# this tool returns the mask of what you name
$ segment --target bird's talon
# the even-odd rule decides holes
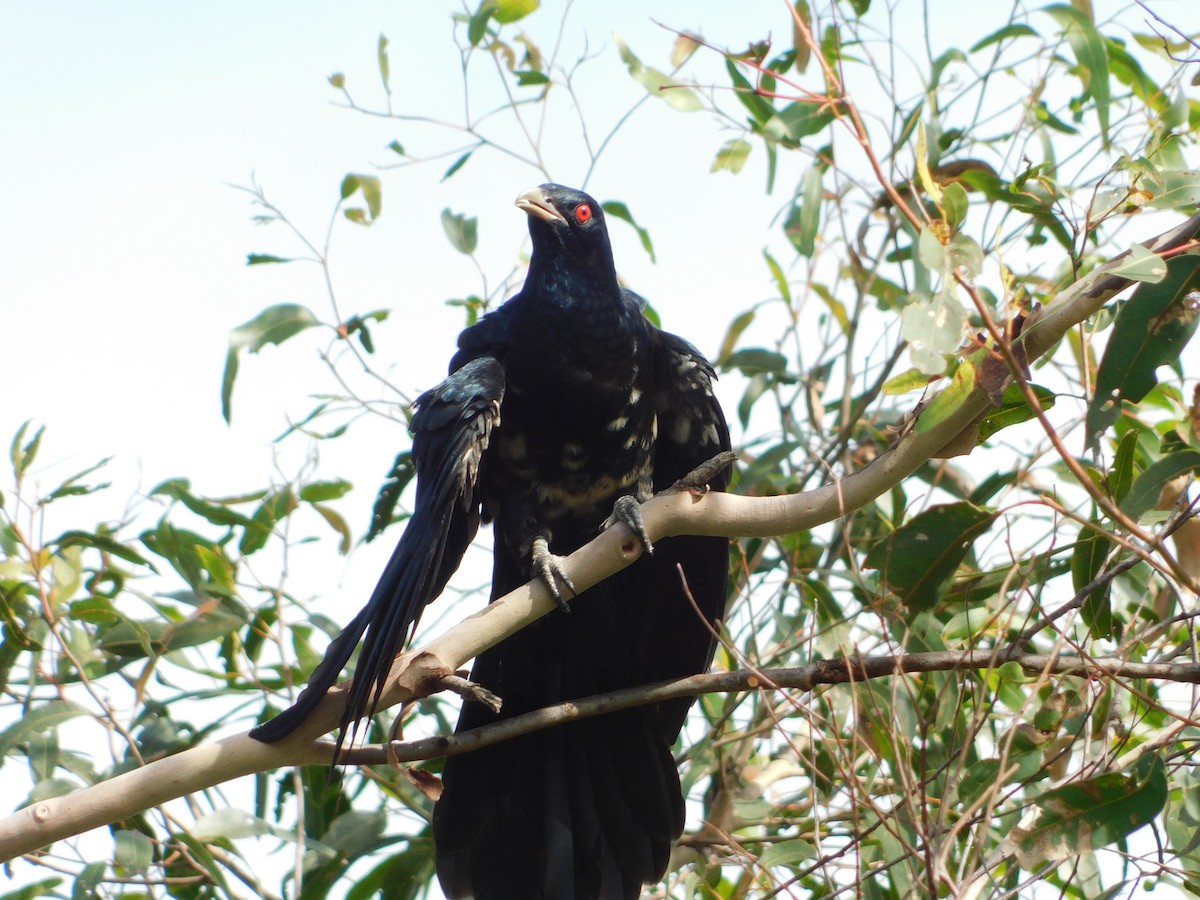
[[[602,525],[602,529],[606,529],[617,523],[623,524],[633,533],[647,554],[653,554],[654,548],[647,532],[641,510],[641,503],[632,495],[623,495],[616,500],[612,512]]]
[[[533,541],[532,556],[532,565],[538,576],[550,593],[560,609],[569,613],[568,598],[564,598],[560,589],[560,585],[568,590],[571,598],[576,597],[578,593],[563,564],[564,558],[551,553],[545,538],[539,537]]]

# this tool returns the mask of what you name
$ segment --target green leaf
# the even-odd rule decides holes
[[[794,838],[769,845],[762,853],[756,862],[757,867],[766,870],[776,866],[787,867],[795,867],[816,859],[818,855],[811,842],[799,838]]]
[[[929,385],[931,380],[929,375],[915,368],[911,368],[887,380],[882,389],[885,395],[899,395],[924,388]]]
[[[502,24],[509,24],[520,20],[538,9],[540,4],[538,0],[495,0],[495,19]]]
[[[91,900],[100,896],[97,889],[105,878],[107,864],[102,862],[90,862],[78,874],[72,887],[71,900]]]
[[[977,373],[976,367],[969,361],[964,360],[956,367],[950,385],[937,394],[925,409],[918,416],[916,427],[917,432],[923,433],[934,429],[961,406],[974,390]]]
[[[1140,429],[1132,428],[1122,436],[1118,444],[1113,463],[1108,479],[1108,490],[1110,495],[1118,504],[1122,502],[1129,490],[1133,481],[1134,465],[1141,433]]]
[[[425,895],[425,887],[434,877],[434,854],[430,830],[427,826],[419,835],[409,838],[409,845],[403,852],[390,856],[353,883],[346,892],[345,900],[416,900]]]
[[[238,546],[239,552],[248,556],[262,549],[270,538],[274,526],[293,512],[297,505],[297,498],[289,485],[267,495],[253,516],[250,527],[247,527]]]
[[[550,77],[544,72],[529,70],[517,70],[513,73],[517,78],[517,82],[519,86],[539,86],[552,83]]]
[[[52,731],[65,722],[77,717],[90,715],[86,708],[72,701],[66,700],[50,700],[23,712],[22,716],[0,733],[0,759],[6,757],[16,746],[29,740],[34,736]]]
[[[495,15],[496,9],[496,0],[483,0],[479,7],[469,20],[468,29],[468,39],[470,46],[475,47],[480,43],[487,32],[487,24],[491,17]]]
[[[656,257],[649,232],[635,221],[626,204],[618,201],[609,201],[602,204],[602,208],[606,214],[613,216],[626,222],[634,228],[644,249],[647,253],[652,263],[656,263]]]
[[[346,555],[350,550],[352,543],[352,535],[347,522],[341,514],[328,506],[318,503],[311,503],[312,507],[340,536],[338,551],[341,555]]]
[[[1122,401],[1139,403],[1157,383],[1156,371],[1160,366],[1177,362],[1196,329],[1200,303],[1200,256],[1180,256],[1169,260],[1167,277],[1157,284],[1141,283],[1118,313],[1096,377],[1095,394],[1089,405],[1086,420],[1087,443],[1091,445],[1119,418]]]
[[[1075,55],[1078,66],[1078,74],[1086,96],[1090,95],[1095,102],[1101,133],[1107,143],[1110,98],[1108,57],[1106,43],[1086,14],[1075,7],[1065,4],[1054,4],[1043,9],[1057,20]]]
[[[43,897],[60,897],[61,893],[56,889],[62,884],[63,879],[59,877],[52,877],[28,884],[18,889],[0,895],[0,900],[32,900]],[[100,871],[103,875],[103,866]]]
[[[279,264],[294,261],[292,258],[287,258],[266,254],[247,254],[247,266],[267,264]]]
[[[1165,278],[1168,272],[1167,262],[1161,257],[1139,244],[1135,244],[1130,247],[1129,256],[1122,258],[1112,270],[1112,274],[1132,280],[1147,283],[1159,283]]]
[[[358,224],[369,226],[380,216],[382,204],[382,187],[381,180],[375,176],[351,173],[345,176],[340,187],[341,200],[346,201],[357,192],[360,192],[366,205],[365,209],[355,207],[343,210],[346,218]]]
[[[1120,506],[1122,512],[1135,521],[1158,504],[1164,484],[1188,472],[1200,469],[1200,451],[1192,449],[1184,449],[1170,454],[1150,465],[1136,478]]]
[[[230,607],[211,602],[195,614],[177,623],[170,623],[161,632],[156,641],[156,650],[162,653],[209,644],[235,632],[246,624],[248,620],[246,616],[232,611]]]
[[[44,507],[58,499],[69,496],[81,496],[90,494],[109,487],[110,483],[106,482],[90,485],[78,484],[82,479],[104,467],[111,461],[112,457],[107,457],[68,478],[42,498],[41,503]]]
[[[753,120],[760,125],[764,125],[776,114],[771,101],[757,93],[754,87],[742,74],[733,58],[726,57],[726,68],[732,82],[736,97],[750,113]]]
[[[786,371],[787,358],[781,353],[763,348],[746,348],[732,353],[726,358],[723,368],[729,370],[737,369],[745,375],[750,376],[761,373],[782,374]]]
[[[823,195],[822,182],[822,167],[818,164],[808,168],[802,179],[799,203],[794,202],[784,222],[784,231],[798,254],[804,257],[811,257],[815,250],[815,241],[819,226]]]
[[[396,506],[404,489],[415,476],[415,465],[412,458],[411,450],[404,450],[396,456],[386,481],[379,490],[373,509],[371,522],[364,541],[371,542],[390,525],[393,519]]]
[[[1172,171],[1159,172],[1159,184],[1152,197],[1146,204],[1151,207],[1165,209],[1185,209],[1200,204],[1200,173],[1188,171]]]
[[[40,427],[31,439],[23,444],[24,436],[31,422],[27,419],[18,429],[10,445],[10,459],[16,480],[20,481],[36,458],[45,430],[45,426]]]
[[[1114,772],[1075,782],[1042,794],[1034,803],[1039,813],[1032,827],[1015,827],[1010,836],[1014,843],[1019,864],[1027,871],[1038,871],[1046,862],[1057,862],[1119,842],[1128,835],[1153,821],[1166,803],[1168,791],[1165,769],[1159,756],[1147,753],[1128,772]]]
[[[913,612],[934,608],[937,603],[940,588],[955,572],[975,540],[987,531],[998,515],[995,511],[964,502],[932,507],[916,516],[869,550],[864,564],[869,568],[878,569],[888,585]]]
[[[371,851],[383,833],[387,823],[387,813],[383,810],[363,811],[351,809],[335,818],[329,828],[320,838],[323,844],[344,854],[351,859],[357,858]]]
[[[131,547],[109,536],[93,532],[78,530],[70,530],[62,534],[50,544],[60,549],[74,546],[89,547],[138,565],[149,566],[147,560]]]
[[[299,490],[299,496],[302,501],[310,503],[323,502],[343,497],[352,490],[352,485],[349,481],[342,479],[337,480],[316,482],[305,485]]]
[[[798,142],[805,138],[819,133],[835,120],[834,112],[825,104],[796,101],[781,109],[777,115],[778,120],[791,140]]]
[[[1077,594],[1097,577],[1110,553],[1113,543],[1098,527],[1098,521],[1093,519],[1097,529],[1083,529],[1076,542],[1071,559],[1072,586]],[[1104,585],[1089,592],[1085,598],[1081,613],[1093,639],[1107,639],[1115,635],[1110,601],[1111,581],[1106,581]]]
[[[729,325],[714,364],[719,367],[724,368],[733,352],[739,338],[748,326],[755,320],[755,309],[750,309],[736,317]]]
[[[464,166],[471,156],[474,151],[472,150],[464,153],[449,167],[440,180],[444,182],[454,175]]]
[[[966,319],[966,311],[954,295],[947,291],[942,291],[930,299],[915,294],[912,301],[901,310],[901,333],[903,338],[911,343],[910,354],[915,366],[928,375],[938,375],[946,370],[946,356],[956,352],[961,343]]]
[[[154,845],[148,836],[138,831],[121,828],[114,833],[114,854],[113,861],[123,874],[148,872],[154,860]]]
[[[389,44],[389,40],[382,32],[379,36],[377,46],[377,61],[383,88],[387,94],[391,95],[390,80],[390,63],[387,50]]]
[[[222,503],[216,503],[200,497],[192,493],[189,479],[183,478],[166,480],[151,490],[150,496],[166,496],[178,501],[191,511],[215,525],[233,527],[247,527],[250,523],[249,518],[234,511]]]
[[[944,186],[943,191],[942,205],[945,215],[947,224],[954,229],[958,229],[965,220],[969,205],[969,198],[966,190],[960,183],[952,182]]]
[[[444,208],[441,214],[442,225],[447,238],[453,247],[461,253],[468,255],[474,254],[477,244],[477,218],[467,218],[464,214],[453,213],[449,208]]]
[[[1161,123],[1164,130],[1171,130],[1186,125],[1186,108],[1182,118],[1178,118],[1170,111],[1174,105],[1169,101],[1167,92],[1150,78],[1139,63],[1119,41],[1107,38],[1105,42],[1108,55],[1110,70],[1114,78],[1131,89],[1133,94],[1147,106],[1163,115]]]
[[[752,148],[748,142],[739,138],[728,140],[717,153],[710,168],[710,172],[716,172],[722,170],[728,170],[735,175],[743,168]]]
[[[788,281],[784,273],[782,268],[772,255],[764,248],[763,253],[764,259],[768,266],[776,286],[780,293],[780,296],[789,307],[792,303],[792,295]]]
[[[980,423],[978,440],[981,443],[1003,429],[1035,418],[1034,410],[1029,406],[1024,393],[1017,384],[1010,384],[1005,390],[1000,406],[988,413]],[[1057,397],[1052,391],[1037,385],[1030,385],[1043,410],[1053,407]]]
[[[952,62],[966,62],[968,57],[958,48],[949,48],[933,61],[930,69],[928,89],[931,93],[939,87],[943,73]]]
[[[1013,24],[998,29],[979,41],[970,48],[970,52],[974,53],[993,44],[1022,37],[1040,37],[1039,33],[1030,26],[1022,24]]]
[[[678,111],[688,112],[702,110],[705,106],[698,94],[690,88],[677,84],[666,74],[654,68],[647,66],[633,53],[619,34],[614,33],[613,39],[622,60],[626,65],[631,76],[652,95],[663,100]]]
[[[231,892],[225,878],[223,870],[205,844],[184,831],[170,835],[170,840],[185,845],[188,849],[191,862],[199,865],[206,872],[216,888],[226,897],[232,899],[235,895]]]
[[[239,366],[239,354],[244,350],[254,354],[269,344],[280,344],[302,331],[320,324],[316,316],[306,307],[296,304],[280,304],[268,308],[249,321],[231,331],[222,384],[221,400],[223,417],[228,424],[231,420],[231,397]]]

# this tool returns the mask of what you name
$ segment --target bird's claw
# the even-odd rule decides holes
[[[731,466],[737,460],[737,455],[731,451],[723,451],[698,466],[686,474],[662,493],[675,493],[686,491],[697,493],[707,493],[710,488],[710,483],[722,472]]]
[[[641,503],[632,495],[623,495],[616,500],[611,514],[605,521],[602,527],[606,529],[619,522],[625,525],[638,538],[647,554],[653,554],[654,549],[646,528],[641,510]]]
[[[568,598],[563,597],[560,585],[570,592],[570,597],[576,596],[578,592],[567,574],[563,564],[564,558],[551,553],[546,538],[537,536],[533,542],[531,557],[531,565],[534,571],[546,586],[559,608],[569,613]]]

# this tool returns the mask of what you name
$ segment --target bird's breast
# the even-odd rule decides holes
[[[589,379],[546,379],[533,384],[508,383],[501,412],[501,422],[493,435],[490,452],[490,479],[495,489],[489,493],[502,503],[519,503],[538,524],[550,527],[567,520],[593,530],[608,516],[617,497],[631,493],[644,499],[652,483],[653,453],[658,422],[645,390],[634,368],[617,384],[593,376]]]

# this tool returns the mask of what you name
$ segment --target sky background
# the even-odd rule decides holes
[[[221,418],[220,385],[229,331],[274,303],[303,302],[328,321],[334,318],[319,270],[303,265],[246,267],[247,253],[300,254],[285,227],[256,225],[250,195],[236,187],[257,182],[304,234],[322,240],[346,172],[378,173],[383,179],[383,217],[369,230],[341,221],[334,228],[330,267],[343,315],[383,308],[395,311],[375,332],[378,365],[399,394],[375,385],[377,397],[410,397],[441,379],[464,317],[444,301],[494,286],[512,270],[525,243],[525,218],[511,203],[521,190],[545,180],[535,168],[495,152],[479,152],[453,179],[438,181],[451,159],[386,171],[393,139],[416,155],[444,153],[462,141],[441,131],[348,111],[326,78],[342,71],[357,102],[376,109],[385,104],[374,53],[380,32],[391,40],[393,107],[458,121],[463,104],[462,79],[452,41],[452,4],[364,0],[349,5],[306,0],[203,3],[0,0],[0,330],[5,388],[0,396],[0,445],[27,419],[48,427],[34,480],[46,489],[106,456],[112,488],[47,522],[47,530],[123,516],[131,501],[142,516],[158,514],[141,496],[167,477],[188,476],[199,493],[228,495],[292,477],[313,451],[306,442],[273,443],[291,418],[309,412],[312,395],[337,388],[315,359],[329,339],[315,332],[242,361],[230,428]],[[797,153],[782,157],[774,195],[765,194],[765,158],[757,145],[741,175],[708,174],[716,150],[739,132],[708,112],[681,114],[650,97],[606,150],[588,185],[599,200],[622,199],[653,236],[658,262],[652,265],[629,227],[610,223],[620,274],[656,306],[665,324],[713,356],[732,316],[775,293],[761,253],[768,246],[790,267],[793,256],[771,219],[788,201],[809,159]],[[674,34],[662,25],[697,31],[733,49],[773,33],[780,49],[792,41],[784,2],[656,4],[622,1],[573,4],[562,30],[561,62],[592,56],[578,71],[575,99],[597,141],[646,93],[627,74],[611,38],[617,31],[646,63],[666,70]],[[352,439],[319,447],[321,471],[353,480],[357,490],[339,506],[360,535],[376,490],[404,439],[396,422],[379,417],[356,428]],[[294,560],[293,590],[321,599],[329,616],[347,620],[369,591],[393,542],[387,539],[354,552],[336,571]],[[552,179],[578,186],[588,168],[573,100],[560,90],[541,142]],[[975,36],[1008,10],[964,4],[940,10],[931,25],[943,48],[957,38],[965,15]],[[448,245],[439,222],[443,207],[479,217],[479,267]],[[482,57],[474,61],[471,100],[479,110],[503,103]],[[547,9],[529,20],[530,37],[547,53],[558,39],[559,16]],[[725,84],[721,57],[701,50],[690,68],[701,82]],[[1186,28],[1188,3],[1163,3],[1159,11]],[[911,19],[912,52],[921,55],[919,20]],[[727,409],[737,401],[733,386],[721,385]],[[502,127],[496,135],[518,146],[519,135]]]

